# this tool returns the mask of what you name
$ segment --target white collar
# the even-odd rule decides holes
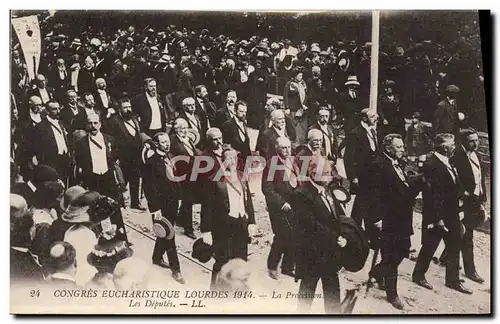
[[[156,153],[162,157],[164,157],[168,154],[164,152],[158,149],[157,148]]]
[[[371,134],[371,129],[375,130],[375,127],[373,126],[369,126],[366,122],[362,121],[361,122],[361,126]]]
[[[393,158],[390,156],[385,152],[384,151],[384,155],[390,160],[393,165],[399,165],[399,161],[398,160]]]
[[[281,130],[280,130],[273,125],[272,127],[273,127],[278,134],[285,133],[285,128]]]
[[[446,156],[438,152],[434,152],[434,155],[441,161],[446,165],[449,165],[449,158]]]
[[[46,116],[47,120],[51,123],[55,125],[53,126],[59,126],[59,120],[54,119],[48,116]]]
[[[98,93],[103,94],[104,93],[105,95],[106,91],[106,90],[101,89],[97,89]]]
[[[104,141],[104,139],[103,134],[99,131],[96,135],[92,135],[90,132],[89,135],[90,137],[96,140],[100,140]]]
[[[57,272],[51,275],[52,278],[58,279],[62,279],[71,281],[76,282],[73,276],[70,275],[65,273]]]
[[[151,96],[148,92],[145,92],[146,96],[148,99],[148,100],[152,100],[157,99],[156,95],[155,97]]]

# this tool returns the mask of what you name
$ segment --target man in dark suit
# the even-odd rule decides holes
[[[82,185],[90,190],[96,191],[103,195],[119,201],[122,191],[118,183],[118,175],[116,171],[117,156],[118,154],[114,139],[110,136],[101,132],[101,123],[99,115],[92,114],[87,117],[87,126],[86,124],[87,135],[75,143],[75,160],[77,172],[77,178]],[[128,242],[121,212],[113,214],[111,218],[111,222],[117,225],[121,238]]]
[[[160,211],[162,216],[169,220],[171,224],[175,226],[179,196],[179,192],[178,183],[174,181],[176,170],[175,166],[172,162],[173,156],[170,152],[170,140],[168,134],[164,133],[159,133],[154,137],[157,144],[157,148],[154,155],[147,160],[144,177],[145,188],[145,192],[150,211],[153,213]],[[171,269],[173,278],[179,283],[184,284],[185,282],[180,270],[180,265],[177,252],[174,233],[174,237],[170,240],[163,238],[156,238],[152,259],[154,264]],[[164,261],[163,256],[166,251],[169,265]]]
[[[314,129],[320,130],[322,132],[323,138],[322,148],[326,158],[336,164],[337,158],[338,142],[334,132],[333,127],[329,124],[330,114],[330,110],[325,107],[321,107],[318,111],[317,118],[317,122],[310,127],[309,130]]]
[[[364,183],[369,176],[366,171],[369,166],[379,153],[379,146],[377,132],[375,127],[378,117],[375,111],[366,108],[361,111],[362,120],[346,137],[346,145],[344,157],[344,162],[347,178],[351,182],[350,190],[357,193],[355,200],[351,217],[361,226],[364,218],[368,213],[370,209],[369,204],[371,193],[365,189]]]
[[[51,70],[48,76],[49,84],[54,88],[55,92],[55,96],[57,101],[62,102],[65,98],[66,92],[70,85],[70,76],[66,68],[65,62],[63,58],[57,58],[55,66]]]
[[[277,270],[279,261],[283,258],[281,266],[281,273],[294,277],[295,257],[295,225],[296,221],[294,215],[291,205],[294,198],[294,191],[298,188],[299,184],[298,178],[300,170],[298,165],[291,154],[291,143],[289,139],[285,137],[278,137],[276,147],[277,154],[270,159],[264,169],[262,176],[262,191],[265,197],[274,236],[267,262],[268,272],[270,277],[276,280],[279,278]]]
[[[189,67],[189,58],[182,57],[179,64],[180,69],[179,74],[177,86],[177,91],[176,95],[177,95],[178,102],[182,102],[183,99],[189,97],[195,97],[194,88],[194,81],[193,74]]]
[[[198,85],[195,87],[196,99],[195,97],[196,103],[196,112],[201,118],[206,119],[207,127],[209,128],[213,125],[215,125],[215,117],[217,109],[215,105],[209,98],[207,89],[205,85]]]
[[[266,112],[264,118],[261,129],[260,130],[261,132],[273,126],[271,119],[271,115],[272,111],[279,109],[283,110],[285,113],[285,126],[287,134],[289,134],[292,145],[295,140],[295,129],[293,125],[293,119],[288,115],[283,106],[281,102],[278,98],[274,98],[272,97],[267,100],[265,107]]]
[[[165,108],[157,94],[157,89],[156,80],[152,78],[146,78],[144,82],[145,92],[134,98],[132,105],[134,112],[140,117],[140,129],[152,138],[158,132],[165,131],[167,118]]]
[[[196,131],[200,135],[200,139],[196,146],[199,149],[203,149],[203,145],[204,141],[202,138],[208,129],[207,119],[202,117],[196,112],[196,108],[195,99],[191,97],[187,97],[182,100],[182,111],[179,113],[178,118],[182,118],[188,123],[188,127]]]
[[[402,136],[398,134],[387,134],[383,141],[384,153],[377,157],[368,168],[369,180],[366,184],[366,188],[371,192],[373,203],[366,222],[371,224],[379,230],[381,239],[381,249],[382,261],[373,268],[371,275],[380,283],[384,283],[388,301],[397,309],[404,309],[404,305],[398,296],[397,287],[398,267],[404,258],[408,257],[411,244],[410,238],[413,233],[412,221],[413,217],[413,206],[416,198],[422,187],[421,177],[410,178],[403,172],[404,166],[401,162],[404,152],[404,144]]]
[[[230,144],[234,149],[240,152],[240,159],[245,163],[247,157],[251,155],[250,142],[248,134],[247,124],[246,120],[247,112],[247,106],[246,102],[242,101],[238,101],[235,105],[235,114],[232,119],[227,121],[223,124],[221,129],[223,136],[224,143]]]
[[[137,209],[141,209],[139,197],[139,185],[141,160],[140,155],[142,148],[142,142],[140,134],[141,130],[137,118],[133,116],[131,104],[129,98],[124,98],[120,100],[120,107],[118,113],[109,120],[107,126],[108,133],[115,138],[118,151],[118,157],[125,182],[129,184],[131,204],[130,208]]]
[[[299,144],[303,144],[306,140],[308,128],[308,108],[305,104],[307,101],[307,87],[305,82],[303,79],[303,74],[302,69],[298,68],[292,71],[291,78],[286,84],[284,90],[284,103],[285,109],[289,110],[293,121],[296,135],[296,139]]]
[[[47,104],[50,100],[54,99],[54,90],[52,87],[48,87],[46,79],[44,75],[40,74],[39,73],[36,77],[35,85],[36,83],[36,88],[28,92],[28,97],[35,96],[41,98],[43,104]]]
[[[232,119],[234,117],[235,111],[235,104],[237,101],[237,95],[235,90],[228,90],[226,96],[226,101],[225,106],[221,108],[216,111],[214,124],[213,126],[218,128],[221,129],[223,124],[227,121]]]
[[[60,118],[63,123],[66,127],[69,134],[73,134],[76,129],[85,129],[86,115],[85,108],[81,106],[78,102],[78,96],[75,90],[70,89],[66,93],[67,99],[67,103],[62,109],[60,113]]]
[[[478,283],[483,283],[484,279],[477,273],[475,265],[473,252],[474,246],[473,236],[474,230],[484,219],[484,215],[486,200],[485,172],[480,163],[477,153],[479,145],[479,138],[477,132],[473,129],[467,129],[461,132],[461,145],[450,160],[451,164],[456,167],[459,179],[464,191],[463,200],[463,207],[464,217],[462,221],[465,227],[465,232],[462,243],[461,248],[465,273],[466,277]]]
[[[271,112],[271,118],[272,126],[259,133],[256,146],[256,151],[267,160],[275,154],[275,149],[276,139],[279,137],[288,137],[292,143],[295,139],[293,136],[296,134],[290,134],[287,130],[285,123],[286,123],[285,114],[283,110],[275,110]]]
[[[434,144],[435,151],[423,168],[423,172],[426,184],[423,191],[423,201],[422,244],[415,267],[413,271],[412,280],[419,285],[428,289],[433,289],[426,279],[425,274],[429,267],[432,258],[440,242],[444,239],[448,253],[446,259],[446,286],[450,288],[466,294],[472,294],[473,291],[463,286],[459,276],[459,256],[461,244],[461,236],[462,224],[459,217],[459,199],[462,190],[456,170],[450,163],[449,158],[453,156],[455,149],[454,134],[438,134],[435,139]]]
[[[115,109],[117,105],[116,101],[112,98],[106,89],[107,88],[106,81],[102,78],[97,78],[96,81],[96,91],[94,94],[96,105],[95,109],[99,111],[102,116],[108,119],[116,113]]]
[[[448,85],[445,90],[445,99],[440,102],[439,103],[436,110],[434,114],[432,125],[433,125],[434,137],[438,134],[445,133],[451,133],[458,137],[460,125],[459,122],[465,118],[465,116],[460,116],[457,105],[457,97],[460,90],[457,86],[453,85]]]
[[[48,165],[56,170],[64,184],[67,185],[67,181],[70,173],[70,144],[67,138],[67,132],[64,126],[59,120],[60,106],[58,102],[54,101],[49,101],[46,106],[47,116],[34,128],[33,144],[33,153],[40,164]]]
[[[179,224],[184,227],[184,234],[192,239],[196,239],[193,228],[192,219],[192,206],[198,200],[197,191],[198,185],[196,181],[191,181],[190,179],[194,161],[194,157],[200,153],[200,152],[195,146],[191,139],[187,136],[188,124],[184,119],[179,118],[175,120],[173,128],[174,133],[171,136],[171,153],[176,157],[182,157],[177,161],[176,166],[179,176],[183,176],[187,177],[180,184],[182,202],[179,211]]]
[[[203,234],[203,241],[207,244],[213,246],[215,262],[213,268],[210,287],[211,291],[216,289],[216,278],[223,265],[232,259],[237,258],[247,261],[249,237],[255,235],[255,214],[247,182],[242,181],[242,175],[237,170],[237,152],[232,149],[226,149],[223,153],[223,161],[226,169],[215,174],[212,180],[207,182],[203,189],[202,214],[200,230]]]
[[[340,313],[340,288],[338,272],[341,268],[341,249],[347,242],[340,234],[340,216],[344,215],[343,209],[328,187],[332,178],[332,171],[329,161],[319,156],[309,164],[308,172],[310,176],[310,181],[304,183],[296,192],[295,198],[292,202],[291,206],[294,211],[297,221],[297,231],[298,243],[296,257],[296,264],[295,279],[301,279],[299,293],[304,298],[299,298],[298,310],[301,314],[309,311],[313,301],[317,283],[321,278],[323,290],[325,310],[327,314]]]
[[[344,130],[347,135],[350,131],[358,125],[360,118],[360,113],[364,106],[366,107],[363,99],[359,90],[360,84],[358,81],[356,76],[349,76],[345,83],[346,91],[340,94],[339,107],[339,113],[344,120]]]

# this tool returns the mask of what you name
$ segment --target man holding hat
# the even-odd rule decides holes
[[[309,311],[313,301],[317,283],[321,279],[323,289],[325,312],[329,314],[340,312],[340,286],[338,272],[342,267],[342,248],[346,246],[347,240],[340,235],[340,217],[346,214],[329,187],[332,180],[332,168],[330,163],[322,157],[318,156],[309,163],[308,172],[310,180],[296,191],[295,199],[292,200],[291,206],[296,216],[299,241],[297,246],[295,279],[300,279],[298,311],[305,314]]]
[[[457,98],[460,91],[458,87],[454,85],[448,85],[445,90],[445,97],[438,105],[436,110],[432,121],[434,134],[435,135],[443,133],[450,133],[458,136],[459,134],[460,122],[465,119],[465,115],[458,110],[457,103]]]
[[[173,279],[182,284],[186,283],[180,272],[180,265],[177,252],[173,228],[176,220],[180,188],[174,180],[176,172],[176,168],[172,161],[174,156],[170,152],[170,139],[167,133],[158,133],[155,137],[157,148],[155,153],[147,162],[147,171],[144,178],[145,182],[145,192],[150,211],[153,215],[153,224],[157,221],[162,221],[172,233],[167,233],[167,237],[163,238],[157,236],[152,257],[153,264],[166,268],[171,268]],[[164,261],[163,256],[166,251],[169,263],[169,265]],[[169,234],[172,238],[168,239]]]
[[[370,191],[373,198],[373,203],[365,221],[377,228],[380,234],[382,261],[371,270],[370,276],[375,278],[380,283],[385,282],[385,288],[387,295],[387,299],[396,309],[403,309],[404,305],[398,296],[397,287],[398,267],[404,258],[408,256],[411,243],[410,238],[413,233],[412,221],[413,217],[413,207],[416,197],[421,190],[422,183],[421,177],[409,178],[403,170],[402,159],[404,152],[404,144],[402,136],[398,134],[387,134],[383,141],[383,153],[375,159],[368,169],[370,176],[366,184],[366,189]]]
[[[423,191],[423,197],[424,209],[422,225],[422,244],[412,276],[412,281],[427,289],[432,290],[433,288],[425,278],[425,274],[429,267],[432,258],[440,242],[444,239],[448,251],[446,259],[446,286],[465,294],[470,294],[474,292],[467,288],[461,283],[459,273],[459,257],[463,227],[459,217],[459,203],[461,192],[461,187],[456,168],[450,164],[450,159],[453,155],[455,150],[455,135],[449,134],[438,134],[434,141],[435,152],[424,166],[423,171],[426,184]]]

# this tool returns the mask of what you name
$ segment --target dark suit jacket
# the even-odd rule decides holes
[[[54,133],[51,124],[47,119],[43,119],[35,128],[34,141],[33,145],[34,153],[37,157],[39,164],[45,164],[51,166],[53,165],[54,159],[56,159],[58,155],[58,151]],[[59,123],[59,127],[63,134],[68,150],[68,155],[71,150],[70,148],[70,144],[67,138],[67,133],[65,128],[60,121]]]
[[[94,109],[101,112],[101,116],[105,118],[107,114],[107,109],[112,108],[116,110],[117,110],[117,104],[116,100],[112,98],[108,91],[106,89],[106,95],[108,99],[108,108],[105,108],[102,100],[99,93],[96,91],[93,93],[95,101],[95,105]]]
[[[200,229],[202,233],[207,232],[212,232],[212,235],[216,237],[222,237],[227,235],[227,224],[233,219],[228,215],[230,208],[227,187],[229,184],[223,178],[219,181],[207,181],[203,189],[202,202],[202,208],[203,212],[201,218],[201,222]],[[242,182],[243,191],[245,206],[245,210],[247,214],[249,224],[255,224],[255,214],[253,204],[247,182]]]
[[[148,159],[146,168],[147,170],[144,175],[145,189],[147,196],[149,207],[152,212],[162,209],[165,205],[166,201],[170,202],[175,200],[176,203],[179,198],[179,184],[171,181],[167,176],[165,163],[162,156],[156,153]],[[173,158],[173,154],[169,153],[167,155],[169,159]],[[174,167],[174,175],[176,171]]]
[[[152,111],[146,96],[146,92],[140,94],[133,99],[132,106],[133,111],[139,116],[140,120],[140,126],[141,130],[149,130],[152,118]],[[160,114],[162,129],[165,130],[166,120],[166,113],[164,104],[161,101],[159,96],[157,96],[159,106],[160,110]]]
[[[115,114],[107,123],[106,132],[112,136],[115,140],[119,155],[118,157],[121,163],[130,163],[139,165],[140,161],[140,153],[142,149],[142,141],[140,135],[140,128],[138,120],[134,117],[128,122],[132,122],[136,130],[135,136],[132,136],[128,131],[123,118],[120,114]]]
[[[332,161],[336,163],[337,157],[338,146],[338,142],[332,127],[331,125],[327,125],[327,132],[323,131],[319,124],[315,122],[309,129],[309,130],[313,129],[317,129],[321,131],[325,138],[325,136],[329,139],[330,143],[330,149],[331,153],[327,158]],[[323,140],[323,151],[326,152],[326,142],[327,141]]]
[[[340,216],[344,214],[343,210],[338,202],[333,198],[333,207],[335,211],[335,216],[330,212],[324,203],[316,188],[312,187],[311,183],[304,183],[304,186],[299,188],[296,192],[295,198],[292,202],[292,207],[297,218],[298,242],[296,261],[296,278],[301,279],[308,277],[331,277],[331,275],[339,271],[342,266],[341,261],[341,249],[337,243],[340,231],[338,220]]]
[[[65,97],[65,91],[69,88],[71,79],[71,71],[67,70],[66,71],[66,75],[64,79],[61,79],[57,66],[55,66],[50,72],[48,76],[48,83],[49,81],[51,87],[53,87],[57,98],[57,100],[63,100]]]
[[[78,91],[79,94],[92,93],[95,87],[95,74],[93,68],[92,70],[88,70],[82,67],[79,72],[78,75],[77,83]]]
[[[256,151],[260,151],[260,155],[268,159],[276,153],[276,139],[280,137],[274,128],[275,127],[271,127],[259,133],[256,146]],[[290,141],[294,142],[286,130],[285,134],[289,137]]]
[[[177,88],[177,97],[180,103],[184,98],[189,97],[195,97],[194,88],[194,80],[192,72],[189,69],[184,71],[179,71],[179,74]]]
[[[212,127],[216,127],[220,129],[221,129],[223,124],[227,121],[232,119],[233,117],[226,106],[224,106],[216,111],[214,123],[214,125],[212,125]]]
[[[301,98],[300,98],[298,90],[296,89],[297,85],[296,86],[297,82],[293,81],[289,81],[285,86],[284,91],[284,104],[286,108],[286,109],[290,109],[291,112],[295,112],[303,107],[301,106],[306,103],[307,97],[307,88],[304,80],[303,84],[306,89],[306,93],[304,98],[304,102],[301,102]]]
[[[89,135],[88,134],[75,143],[75,160],[77,167],[82,169],[82,175],[81,173],[82,180],[85,184],[86,179],[93,173],[91,156],[89,142]],[[105,144],[106,148],[106,152],[109,171],[112,171],[117,160],[117,154],[118,154],[113,137],[106,134],[103,134]]]
[[[196,109],[196,113],[202,118],[206,120],[208,119],[210,122],[211,126],[215,126],[215,118],[217,109],[214,103],[208,100],[204,100],[204,106],[205,110],[204,111],[198,100],[198,98],[195,98]]]
[[[276,156],[276,167],[274,170],[274,176],[271,171],[271,178],[268,180],[272,164],[272,159],[268,161],[266,166],[263,171],[261,188],[266,200],[267,207],[268,207],[271,224],[274,233],[279,233],[286,229],[294,229],[295,225],[295,219],[293,210],[286,212],[281,209],[284,204],[287,203],[291,205],[295,197],[295,190],[298,189],[299,183],[297,178],[297,187],[292,187],[289,180],[291,176],[295,176],[291,173],[294,172],[298,178],[300,171],[299,166],[294,160],[294,167],[288,171],[283,170],[285,164]]]
[[[74,130],[79,129],[85,129],[86,117],[87,119],[85,108],[77,104],[78,110],[77,115],[74,115],[70,108],[67,106],[63,107],[60,112],[60,119],[64,124],[67,128],[68,133],[72,134]]]
[[[367,107],[367,103],[361,98],[361,93],[357,94],[356,98],[351,98],[348,92],[343,92],[345,93],[341,93],[339,103],[339,115],[344,118],[344,129],[348,132],[354,128],[359,124],[360,120],[360,114],[361,110]]]
[[[31,281],[36,282],[42,282],[44,278],[41,264],[38,262],[37,257],[33,255],[30,251],[20,251],[10,247],[10,278],[11,282],[15,282],[24,283]]]
[[[458,134],[459,129],[458,110],[456,104],[452,105],[445,99],[438,104],[436,111],[433,118],[433,130],[435,135],[442,133],[447,133]]]
[[[375,152],[371,150],[369,140],[367,136],[367,131],[359,123],[358,126],[351,131],[346,137],[346,145],[344,157],[344,162],[347,178],[351,180],[362,177],[368,167],[378,154],[378,147]]]
[[[454,182],[445,165],[433,154],[424,166],[423,171],[426,183],[423,192],[423,217],[422,228],[425,229],[430,224],[443,220],[446,227],[455,235],[460,232],[459,207],[459,196],[461,193],[461,186],[459,182],[459,178],[457,178],[457,183]]]
[[[416,197],[422,188],[421,178],[411,178],[406,176],[407,185],[400,179],[395,170],[390,159],[384,153],[373,161],[368,170],[370,176],[366,184],[371,194],[371,212],[367,214],[369,218],[367,222],[375,223],[381,220],[383,229],[382,234],[387,236],[403,238],[411,236],[413,232],[412,222],[413,218],[413,207]],[[405,166],[400,164],[403,170]]]
[[[252,154],[251,153],[250,144],[250,140],[247,133],[248,129],[242,130],[246,136],[244,141],[241,140],[239,129],[241,128],[236,124],[235,118],[225,122],[222,126],[223,142],[231,145],[233,148],[241,153],[241,157],[245,158]]]
[[[191,173],[194,160],[194,156],[200,154],[200,152],[194,145],[190,140],[191,147],[195,155],[190,156],[184,144],[180,140],[177,135],[173,134],[169,136],[171,142],[170,153],[174,156],[180,156],[178,155],[190,157],[189,161],[187,162],[180,160],[176,162],[176,168],[180,176],[181,175],[187,174],[186,182],[188,181]]]

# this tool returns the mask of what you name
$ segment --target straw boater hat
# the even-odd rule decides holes
[[[360,86],[360,84],[357,79],[357,76],[348,76],[347,82],[345,84],[346,86],[351,85],[355,85]]]
[[[173,226],[169,220],[164,217],[158,211],[153,213],[153,231],[156,236],[156,237],[163,238],[167,240],[169,240],[173,238],[175,233],[175,230]]]

